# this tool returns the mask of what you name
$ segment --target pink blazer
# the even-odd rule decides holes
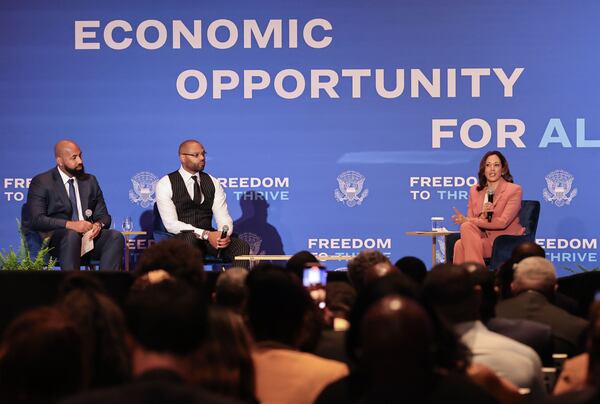
[[[486,191],[485,188],[480,191],[476,189],[477,185],[471,186],[468,203],[468,217],[475,218],[472,222],[485,232],[491,243],[500,235],[523,235],[525,230],[520,223],[519,219],[522,197],[522,188],[518,185],[501,179],[495,191],[493,199],[493,204],[494,210],[491,222],[487,222],[487,218],[477,218],[482,211]]]

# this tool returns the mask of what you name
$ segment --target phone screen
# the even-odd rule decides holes
[[[327,272],[325,268],[320,268],[317,266],[312,266],[312,267],[304,269],[303,276],[303,285],[306,287],[321,285],[323,286],[326,285],[327,276]]]

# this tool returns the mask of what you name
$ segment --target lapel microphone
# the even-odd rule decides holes
[[[87,221],[92,222],[92,218],[93,212],[91,209],[86,209],[84,213],[85,219]]]

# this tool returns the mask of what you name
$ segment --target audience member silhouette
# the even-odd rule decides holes
[[[434,333],[433,326],[426,311],[417,303],[411,299],[392,295],[379,300],[368,308],[362,321],[360,336],[362,351],[362,363],[368,379],[364,402],[369,403],[398,402],[412,402],[435,403],[442,401],[447,402],[470,402],[475,403],[494,402],[493,398],[463,378],[436,373],[433,355],[434,349]]]
[[[147,273],[158,269],[162,269],[176,278],[181,279],[198,288],[202,288],[204,284],[205,278],[202,252],[198,249],[193,249],[189,248],[189,244],[182,240],[174,239],[167,239],[151,246],[145,250],[136,264],[135,275],[139,277]]]
[[[0,349],[0,403],[49,404],[83,389],[87,383],[89,371],[85,367],[83,352],[83,339],[75,324],[58,307],[41,307],[24,313],[14,319],[5,331]]]
[[[566,361],[561,374],[554,390],[555,397],[547,402],[552,403],[571,404],[596,403],[600,402],[600,302],[595,300],[590,310],[590,330],[587,341],[587,347],[586,352]]]
[[[213,294],[213,301],[218,306],[229,309],[239,314],[243,312],[247,296],[246,278],[248,274],[248,270],[241,267],[233,267],[219,274],[215,286],[215,290]]]
[[[247,332],[241,317],[233,311],[219,307],[209,308],[208,323],[208,333],[198,352],[194,354],[194,363],[191,376],[193,383],[198,385],[212,392],[244,401],[249,403],[256,402],[255,391],[255,382],[254,367],[250,351],[251,347],[250,337]]]
[[[496,317],[495,310],[495,306],[497,302],[497,296],[494,286],[494,281],[493,272],[489,271],[482,265],[478,263],[465,263],[461,265],[468,270],[474,282],[481,289],[480,316],[481,320],[489,330],[505,336],[522,343],[530,347],[535,350],[544,365],[550,367],[554,365],[552,357],[553,347],[552,331],[549,326],[538,322],[522,319],[512,319]]]
[[[407,275],[417,283],[417,284],[422,285],[426,276],[427,272],[427,268],[423,261],[416,257],[410,256],[406,256],[396,261],[395,266],[403,273]]]
[[[62,283],[60,295],[59,306],[75,324],[83,338],[84,357],[86,366],[91,372],[88,388],[92,389],[120,384],[130,380],[130,360],[125,341],[127,331],[124,315],[119,307],[104,291],[102,284],[90,274],[82,272],[68,275]]]
[[[303,279],[303,273],[307,263],[315,263],[320,262],[314,255],[307,251],[300,251],[293,255],[287,262],[285,268],[293,273],[301,280]]]
[[[330,382],[346,375],[348,371],[346,365],[336,361],[321,358],[315,355],[298,351],[306,314],[312,304],[308,292],[304,289],[296,276],[280,267],[264,264],[254,268],[247,277],[248,292],[247,313],[250,329],[257,344],[253,352],[256,375],[256,394],[259,401],[266,404],[287,402],[302,403],[312,403],[320,391]]]
[[[365,397],[372,393],[379,398],[384,399],[376,395],[379,387],[370,372],[370,365],[365,362],[365,333],[370,333],[370,326],[365,327],[363,321],[371,307],[386,298],[403,299],[414,301],[419,298],[416,284],[404,274],[397,272],[369,283],[358,296],[350,315],[351,326],[347,333],[346,348],[349,356],[352,360],[352,373],[346,377],[332,383],[320,394],[317,403],[352,403],[365,402]],[[466,374],[469,363],[469,351],[430,309],[424,308],[431,327],[431,343],[426,343],[428,347],[427,355],[421,357],[422,362],[431,364],[439,374],[434,379],[446,374],[452,379],[459,379],[455,382],[464,387],[465,399],[473,394],[483,402],[488,402],[492,399],[481,391],[479,387],[472,384]],[[397,387],[400,379],[396,378],[392,383],[396,385],[395,396],[380,402],[416,402],[409,398],[405,400],[403,390]],[[382,330],[374,331],[382,340],[391,329],[386,325]],[[394,327],[394,333],[389,335],[388,341],[393,344],[392,340],[400,333],[408,332]],[[411,349],[403,343],[392,350]],[[405,359],[395,357],[398,365]]]
[[[535,256],[545,258],[545,252],[543,248],[537,244],[531,241],[526,241],[516,246],[511,253],[511,257],[499,267],[496,273],[496,283],[499,289],[500,298],[504,299],[512,297],[511,283],[513,282],[514,270],[513,266],[525,258]]]
[[[424,283],[423,294],[424,299],[435,308],[440,315],[452,324],[454,330],[460,337],[462,342],[469,347],[473,355],[472,360],[489,368],[500,374],[518,387],[530,389],[532,399],[537,400],[545,396],[540,358],[531,348],[514,340],[488,330],[480,320],[480,300],[481,289],[466,268],[460,266],[448,264],[441,264],[433,268],[429,273]]]
[[[511,286],[515,297],[501,301],[496,307],[498,317],[525,319],[536,321],[548,325],[552,328],[554,343],[554,351],[571,355],[582,352],[583,342],[588,324],[586,320],[572,315],[566,311],[551,303],[557,287],[556,280],[556,272],[552,263],[542,257],[529,257],[516,264],[514,279]]]
[[[376,250],[363,250],[350,261],[348,263],[348,275],[351,283],[359,293],[364,288],[365,282],[365,275],[368,268],[370,268],[376,264],[381,263],[389,262],[389,259],[382,253]]]
[[[201,403],[226,403],[234,401],[190,385],[193,366],[192,354],[198,350],[206,335],[206,304],[200,292],[186,282],[168,275],[164,270],[159,276],[154,277],[151,272],[139,278],[133,285],[125,307],[125,312],[129,331],[133,379],[131,383],[81,394],[66,401],[67,404],[102,403]]]

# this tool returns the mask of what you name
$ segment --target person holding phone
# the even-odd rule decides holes
[[[484,264],[484,259],[491,256],[493,242],[499,235],[522,235],[525,231],[519,220],[522,196],[522,190],[520,186],[514,183],[506,158],[498,151],[490,151],[485,154],[480,162],[478,175],[479,183],[470,188],[468,203],[467,215],[463,215],[458,209],[454,208],[455,213],[452,217],[453,222],[460,225],[461,239],[457,241],[454,247],[454,264],[460,264],[466,262],[475,262]]]

